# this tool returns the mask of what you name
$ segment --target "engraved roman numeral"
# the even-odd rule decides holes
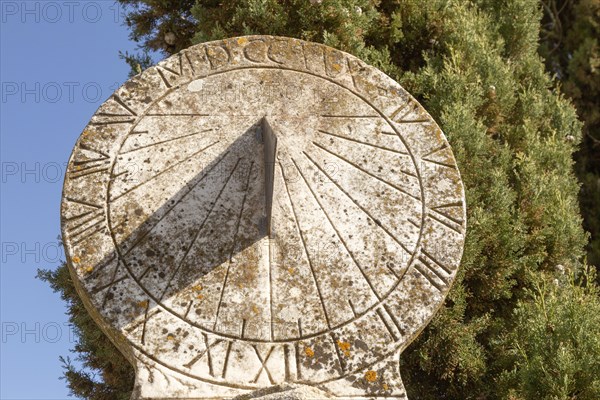
[[[403,115],[408,112],[406,109],[408,105],[408,103],[404,103],[393,111],[392,113],[389,117],[392,121],[396,122],[396,120],[401,120]]]
[[[142,332],[140,340],[142,345],[146,344],[145,343],[145,337],[147,324],[148,320],[152,315],[149,316],[148,311],[149,313],[150,302],[149,298],[145,301],[144,318]],[[155,315],[156,313],[152,314]]]
[[[392,112],[389,117],[392,121],[398,124],[423,123],[430,121],[426,118],[404,119],[412,113],[418,112],[419,106],[413,100],[409,98],[405,103],[401,105]]]
[[[210,64],[211,68],[213,70],[223,66],[227,64],[231,61],[232,56],[229,48],[225,46],[219,45],[206,45],[204,48],[205,54]]]
[[[111,273],[111,279],[109,283],[99,284],[94,287],[89,292],[94,295],[104,292],[102,302],[102,308],[104,308],[108,302],[110,300],[114,299],[114,295],[110,296],[113,286],[126,279],[131,277],[125,273],[119,277],[119,271],[125,267],[121,268],[121,261],[115,256],[113,256],[116,262],[116,263]],[[106,271],[101,275],[108,275],[110,272]],[[99,266],[98,270],[106,268],[104,265],[100,267]]]
[[[114,276],[112,281],[107,284],[95,287],[89,293],[96,294],[111,288],[114,285],[128,278],[128,276],[122,276],[119,278],[114,278]],[[105,296],[102,303],[103,307],[105,305],[108,299],[105,294]],[[118,266],[115,271],[115,272],[118,271]],[[108,294],[108,291],[105,293]]]
[[[210,349],[224,341],[221,339],[217,339],[210,343],[207,333],[202,333],[203,339],[206,349],[198,354],[187,363],[182,366],[189,369],[191,369],[205,354],[207,357],[207,363],[209,370],[210,375],[214,377],[216,376],[214,371],[213,362],[213,356]],[[225,376],[229,356],[229,352],[227,350],[224,366],[222,371],[221,376]],[[230,341],[228,341],[228,350],[229,350],[231,345]]]
[[[95,266],[92,272],[85,279],[95,279],[102,275],[107,274],[110,270],[118,267],[119,260],[116,252],[112,252],[112,253],[108,258],[104,258],[100,263]],[[104,271],[107,270],[108,268],[108,271]]]
[[[341,351],[338,345],[338,340],[332,332],[331,334],[331,338],[333,342],[333,343],[340,367],[343,373],[346,373],[347,368],[347,364],[341,353]]]
[[[164,65],[157,65],[156,69],[163,82],[167,87],[167,88],[171,88],[182,76],[189,76],[191,71],[192,75],[194,72],[194,68],[191,60],[187,52],[178,54],[177,61],[172,67],[168,67]],[[185,59],[185,63],[190,67],[184,69],[184,57]]]
[[[150,298],[142,302],[144,307],[144,319],[138,322],[125,330],[130,333],[137,329],[141,324],[142,328],[140,335],[140,343],[145,346],[145,339],[148,321],[155,316],[163,311],[159,309],[155,309],[149,312],[150,302]]]
[[[110,118],[103,118],[100,120],[94,120],[90,122],[90,125],[104,125],[123,124],[130,124],[134,122],[136,120],[133,118],[116,118],[116,116],[114,116]]]
[[[101,107],[100,111],[95,114],[89,125],[107,125],[129,123],[133,123],[137,117],[137,113],[121,99],[118,95],[115,94]]]
[[[208,369],[209,367],[209,372],[212,377],[217,377],[214,366],[214,362],[213,359],[214,355],[211,351],[214,347],[218,345],[224,341],[223,339],[215,339],[214,341],[210,342],[207,334],[202,333],[203,339],[206,349],[197,355],[187,363],[182,366],[190,369],[206,354],[207,363]],[[225,355],[222,369],[220,373],[220,377],[224,379],[226,377],[230,355],[233,342],[229,340],[225,340],[226,344]]]
[[[182,71],[183,69],[183,57],[185,57],[185,59],[190,70],[192,76],[195,75],[195,71],[193,63],[188,53],[188,51],[183,51],[181,56],[180,57],[180,63]]]
[[[266,373],[269,380],[271,384],[276,384],[271,374],[266,365],[274,349],[274,346],[271,346],[267,352],[266,355],[262,356],[259,351],[256,345],[251,345],[255,351],[257,357],[261,363],[261,366],[257,374],[252,382],[256,383],[260,377],[263,371]]]
[[[422,248],[419,255],[413,267],[437,289],[441,291],[449,285],[449,278],[452,272],[450,268],[445,266],[431,255]]]
[[[458,211],[460,216],[461,213],[462,215],[463,205],[462,201],[456,201],[458,202],[453,202],[439,205],[428,208],[427,216],[454,231],[460,234],[464,233],[463,232],[464,220],[452,215],[452,211]]]
[[[390,310],[388,304],[383,304],[382,306],[376,309],[376,312],[379,317],[389,333],[395,342],[401,339],[405,332],[402,328],[396,317]]]
[[[96,150],[83,143],[79,145],[79,149],[74,158],[69,169],[69,179],[78,179],[91,174],[92,174],[109,170],[110,160],[109,155],[99,150]]]
[[[65,218],[65,231],[70,240],[73,245],[80,243],[96,233],[105,229],[105,218],[103,206],[68,197],[66,197],[68,207],[72,207],[76,210],[74,214]]]
[[[285,374],[285,382],[291,382],[295,381],[300,378],[300,361],[298,355],[298,344],[294,345],[285,344],[283,347],[284,354]]]
[[[176,76],[175,80],[181,76],[181,73],[167,67],[162,66],[157,66],[156,69],[163,82],[167,88],[172,88],[173,84],[168,78],[168,77],[172,77],[174,75]]]
[[[298,380],[302,380],[302,375],[300,355],[300,345],[297,341],[294,347],[295,351],[296,367],[297,378]]]
[[[440,152],[444,152],[449,151],[449,146],[446,144],[441,145],[443,146],[437,148],[422,156],[421,157],[421,161],[423,161],[434,164],[440,166],[452,169],[456,169],[456,166],[447,162],[447,161],[443,159],[437,159]]]
[[[225,379],[228,365],[229,359],[230,354],[233,341],[227,341],[227,345],[226,354],[225,356],[223,368],[221,376],[224,380]]]

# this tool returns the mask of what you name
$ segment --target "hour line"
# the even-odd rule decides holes
[[[398,186],[389,182],[366,170],[344,157],[340,155],[333,152],[322,145],[316,142],[312,142],[315,146],[338,158],[364,173],[391,187],[406,195],[415,199],[419,201],[422,200],[418,197],[410,193]],[[412,176],[403,171],[406,175]]]
[[[176,269],[173,273],[169,279],[167,284],[164,290],[159,299],[160,302],[163,298],[170,286],[173,279],[177,275],[185,260],[187,256],[193,247],[200,233],[211,214],[217,204],[220,197],[228,183],[233,175],[239,164],[242,158],[238,158],[235,165],[231,171],[225,182],[223,186],[212,203],[211,207],[209,211],[201,224],[199,228],[195,233],[190,245],[186,250],[183,256]]]
[[[302,177],[307,187],[323,213],[326,217],[329,223],[335,232],[339,240],[342,244],[348,254],[354,262],[356,266],[359,270],[373,293],[380,302],[381,296],[377,292],[373,284],[368,277],[363,269],[358,262],[354,255],[349,249],[346,242],[341,236],[338,230],[335,226],[331,218],[319,200],[313,189],[309,184],[305,176],[297,165],[296,161],[292,157],[292,161],[296,168]]]
[[[331,329],[331,326],[329,318],[322,294],[321,289],[319,285],[311,258],[309,254],[305,239],[299,224],[296,211],[293,203],[292,198],[281,162],[278,162],[281,171],[284,184],[292,209],[297,228],[303,245],[315,284],[321,302],[328,328]]]
[[[250,166],[245,189],[240,210],[236,224],[236,226],[229,257],[229,261],[227,266],[219,300],[217,308],[215,315],[215,320],[213,326],[213,330],[216,330],[217,325],[219,316],[224,294],[226,287],[231,266],[232,262],[233,254],[235,250],[235,247],[240,224],[244,209],[248,191],[249,187],[249,183],[252,173],[254,162],[252,162]]]
[[[346,140],[365,145],[384,150],[392,152],[403,155],[409,155],[409,153],[398,150],[393,149],[383,146],[367,142],[352,138],[329,132],[324,130],[318,129],[318,132]]]
[[[185,138],[203,133],[208,132],[213,130],[213,128],[209,128],[211,129],[206,129],[201,131],[183,135],[157,142],[142,146],[123,152],[119,153],[122,154],[127,154],[146,148],[158,145]]]
[[[191,185],[187,184],[187,190],[178,200],[178,201],[171,205],[164,214],[153,223],[152,227],[145,232],[140,238],[138,238],[124,254],[125,255],[129,254],[132,250],[146,238],[153,230],[179,203],[184,197],[188,194],[221,162],[229,153],[228,151],[222,155],[220,159],[216,162],[207,170]]]
[[[419,119],[415,120],[406,120],[392,121],[397,124],[401,124],[424,123],[430,122],[429,120],[425,119]]]
[[[199,154],[218,143],[220,141],[216,141],[203,148],[184,159],[166,168],[158,173],[147,180],[136,185],[132,187],[126,191],[110,199],[110,201],[115,201],[125,195],[158,177],[159,176],[179,165],[189,160]]]
[[[376,219],[372,215],[341,187],[339,183],[336,181],[319,165],[305,152],[304,153],[309,160],[333,183],[352,201],[373,221],[379,221]],[[398,239],[386,228],[380,223],[375,223],[383,230],[409,254],[412,256],[413,252],[412,252]]]

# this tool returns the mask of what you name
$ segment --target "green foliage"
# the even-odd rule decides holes
[[[544,15],[540,53],[545,57],[547,68],[559,78],[563,90],[576,106],[580,118],[584,123],[584,135],[581,147],[575,156],[577,162],[576,171],[582,185],[580,196],[581,209],[584,220],[584,228],[591,233],[591,240],[588,246],[588,261],[594,265],[600,265],[600,0],[547,0],[542,2],[544,6]]]
[[[198,1],[192,11],[193,16],[199,21],[198,30],[193,39],[194,43],[234,36],[256,34],[266,34],[295,37],[310,41],[322,43],[357,55],[374,65],[391,71],[395,68],[389,62],[389,54],[370,46],[366,36],[374,34],[373,28],[380,26],[381,15],[372,1],[364,0],[330,0],[317,5],[305,0],[294,0],[283,2],[275,0],[239,0],[220,4],[208,1]]]
[[[574,110],[560,95],[549,90],[552,83],[545,73],[534,46],[528,45],[537,32],[537,23],[517,24],[519,35],[526,43],[505,45],[515,39],[513,31],[509,35],[502,21],[519,21],[521,13],[539,16],[531,2],[503,2],[493,1],[479,6],[449,3],[438,18],[445,22],[441,28],[439,51],[427,57],[425,66],[417,73],[405,74],[403,83],[422,98],[425,106],[439,122],[446,133],[455,151],[467,190],[469,228],[461,275],[444,309],[406,354],[404,368],[412,374],[407,386],[414,389],[416,398],[438,398],[441,392],[455,398],[491,396],[498,367],[493,351],[493,339],[512,327],[511,314],[516,302],[528,296],[525,288],[532,287],[531,271],[550,271],[559,263],[576,268],[585,240],[580,224],[576,194],[579,188],[572,174],[571,152],[576,148],[564,139],[569,135],[577,136],[580,128]]]
[[[124,60],[130,67],[129,78],[141,73],[144,70],[148,68],[154,64],[151,57],[147,51],[141,53],[131,54],[127,52],[119,52],[119,58]]]
[[[130,38],[134,41],[140,43],[142,48],[147,51],[159,51],[165,54],[173,54],[191,45],[190,38],[194,35],[196,28],[196,22],[191,15],[190,11],[196,0],[117,0],[126,10],[125,24],[131,29]]]
[[[507,365],[513,365],[512,369],[504,372],[500,378],[500,390],[507,399],[567,399],[594,400],[600,398],[600,307],[598,288],[593,285],[581,286],[575,283],[572,274],[556,279],[552,282],[548,279],[539,279],[531,291],[531,301],[520,301],[514,312],[516,328],[499,342]],[[590,269],[586,281],[595,282],[594,270]]]
[[[99,328],[88,313],[78,295],[71,279],[67,266],[64,264],[54,271],[46,270],[38,270],[38,278],[49,283],[50,287],[56,292],[60,292],[62,300],[66,302],[68,309],[69,320],[78,339],[73,351],[77,354],[77,360],[81,362],[85,369],[80,369],[73,365],[69,358],[61,358],[64,370],[63,377],[66,381],[71,394],[80,398],[92,400],[128,400],[133,388],[134,372],[131,366],[108,338]]]
[[[465,2],[450,0],[322,0],[241,0],[229,1],[119,0],[131,8],[128,19],[133,39],[142,42],[142,48],[171,54],[192,43],[246,34],[269,34],[296,37],[333,46],[351,53],[388,73],[419,99],[442,127],[452,146],[467,190],[468,234],[460,272],[443,308],[402,357],[402,374],[411,399],[552,398],[563,398],[564,380],[569,381],[569,395],[596,394],[590,372],[598,352],[597,341],[578,330],[580,326],[597,327],[597,316],[585,311],[599,308],[599,299],[591,283],[584,289],[576,285],[542,286],[542,277],[562,276],[560,270],[580,273],[587,238],[581,226],[577,197],[579,186],[573,172],[572,156],[581,140],[582,127],[575,110],[545,70],[537,45],[543,11],[536,0],[476,0]],[[131,387],[132,375],[107,339],[99,336],[83,313],[63,267],[58,273],[46,273],[46,277],[70,302],[75,324],[81,327],[81,346],[75,349],[89,366],[103,372],[103,383],[124,396]],[[536,315],[541,301],[559,307],[548,316],[556,329],[542,332],[544,320]],[[71,367],[70,384],[83,396],[90,380]],[[173,45],[164,41],[169,31],[178,39]],[[581,348],[590,354],[587,359],[577,357]],[[544,374],[544,364],[560,372]],[[582,299],[582,303],[570,307],[563,303]],[[588,28],[578,28],[583,43]],[[565,342],[560,354],[552,345]]]

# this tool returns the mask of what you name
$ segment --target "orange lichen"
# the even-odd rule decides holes
[[[193,286],[192,289],[195,291],[200,291],[204,288],[200,285],[195,285],[197,286]]]
[[[295,270],[295,268],[291,267],[290,268],[289,266],[288,271],[290,274],[294,274]]]
[[[248,43],[248,39],[247,39],[243,37],[237,39],[237,43],[240,45],[244,45],[244,44]]]
[[[383,384],[383,388],[385,391],[389,390],[389,387],[387,383],[385,383]]]
[[[74,256],[73,258],[72,256],[72,262],[75,263],[79,263],[81,261],[79,257],[78,256]]]
[[[203,299],[204,296],[201,294],[197,295],[196,298],[200,300]]]
[[[93,266],[86,266],[84,269],[86,273],[91,273],[93,270]]]
[[[349,351],[351,346],[350,343],[341,341],[338,340],[337,343],[338,347],[342,350],[345,356],[349,356],[350,355],[350,351]]]
[[[138,301],[137,306],[141,308],[145,308],[148,307],[149,303],[149,301],[148,300],[144,300],[139,302]]]
[[[175,339],[173,335],[169,334],[168,336],[167,334],[167,340],[169,341],[173,341]]]
[[[370,370],[365,373],[365,379],[369,382],[375,382],[377,379],[377,372],[372,370]]]
[[[306,356],[311,357],[311,359],[314,355],[314,351],[310,347],[306,347],[304,351],[305,351]]]

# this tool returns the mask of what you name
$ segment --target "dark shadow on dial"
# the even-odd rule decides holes
[[[111,220],[112,235],[118,244],[118,254],[109,254],[85,279],[85,286],[96,308],[102,310],[101,314],[113,327],[122,328],[144,314],[146,319],[154,312],[159,312],[155,305],[171,298],[169,308],[181,317],[189,318],[199,325],[211,329],[217,326],[219,310],[226,306],[222,293],[227,285],[238,284],[234,282],[226,282],[229,265],[238,257],[255,271],[260,249],[253,245],[268,234],[267,210],[265,184],[265,149],[261,132],[262,121],[258,121],[217,157],[206,165],[173,196],[169,198],[152,214],[141,223],[129,223],[139,217],[139,209],[132,205],[119,220]],[[201,277],[209,282],[204,287],[196,287],[195,284]],[[127,329],[132,332],[141,329],[142,322]],[[128,230],[128,225],[138,225],[134,230]],[[198,305],[200,299],[205,300],[202,308]]]

